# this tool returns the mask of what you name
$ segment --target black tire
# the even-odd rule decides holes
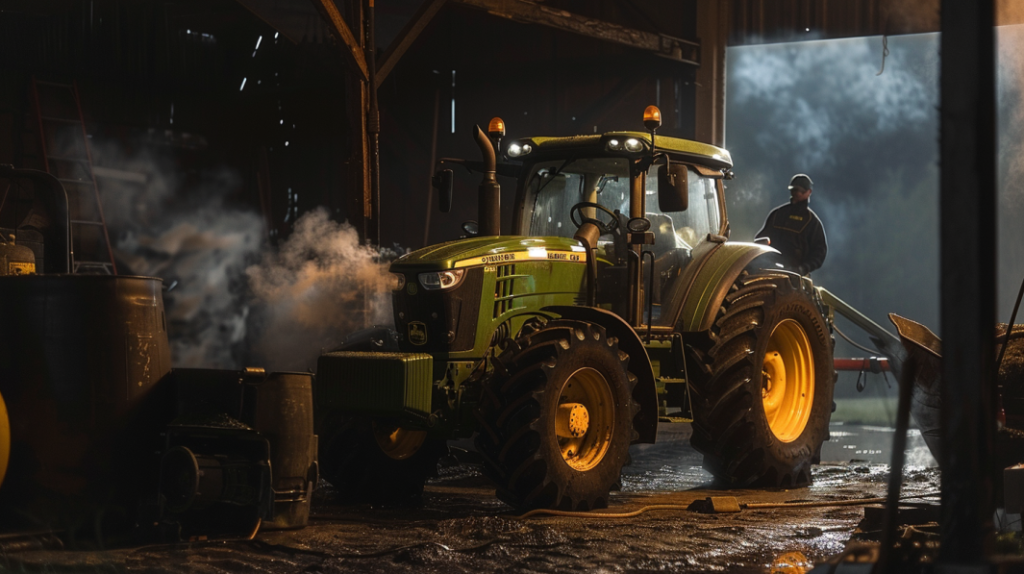
[[[483,397],[476,413],[481,424],[475,445],[485,461],[484,471],[495,481],[499,498],[518,508],[553,508],[567,510],[585,510],[607,507],[609,490],[619,483],[621,469],[628,459],[628,447],[637,435],[632,421],[640,409],[631,396],[637,379],[628,369],[629,356],[618,349],[618,339],[608,336],[602,326],[581,321],[554,320],[546,323],[535,321],[528,324],[520,335],[494,362],[494,373],[483,383]],[[574,428],[567,415],[559,420],[558,412],[574,412],[583,404],[589,423]],[[576,436],[558,437],[557,423],[563,434],[577,432]]]
[[[694,409],[692,445],[704,455],[704,468],[729,486],[797,487],[811,484],[811,463],[816,463],[822,442],[827,439],[835,380],[831,334],[818,308],[800,286],[799,277],[776,273],[748,274],[744,272],[731,288],[705,341],[691,346],[698,360],[690,368]],[[772,377],[781,356],[791,357],[795,354],[814,365],[801,367],[789,364],[790,387],[779,383],[772,387]],[[792,343],[788,348],[802,348],[802,352],[776,351],[781,338],[783,344],[800,340],[802,331],[806,345]],[[796,408],[784,408],[785,400],[795,401]],[[805,399],[807,388],[813,389],[813,399]],[[786,381],[781,374],[775,380]],[[770,341],[773,354],[768,356]]]
[[[324,439],[320,441],[319,460],[321,474],[337,490],[337,501],[342,504],[355,504],[368,503],[381,506],[412,506],[420,503],[425,481],[437,475],[437,462],[447,451],[445,441],[424,436],[421,443],[414,439],[412,445],[400,450],[398,459],[388,454],[380,445],[376,435],[389,431],[400,430],[392,423],[384,419],[339,417],[329,421],[319,431]]]

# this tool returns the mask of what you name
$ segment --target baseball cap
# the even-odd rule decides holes
[[[805,174],[797,174],[792,177],[790,182],[789,189],[791,190],[795,187],[800,187],[804,189],[811,189],[813,184],[809,176]]]

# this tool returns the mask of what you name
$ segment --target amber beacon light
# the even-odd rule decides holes
[[[658,129],[662,123],[662,116],[660,110],[657,106],[651,105],[645,109],[643,117],[643,123],[647,129],[653,131]]]
[[[505,133],[505,125],[503,121],[500,117],[495,117],[490,120],[488,127],[488,134],[492,136],[504,137]]]

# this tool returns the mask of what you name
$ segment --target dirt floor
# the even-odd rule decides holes
[[[426,489],[423,506],[416,509],[377,509],[326,504],[329,488],[321,495],[309,527],[295,531],[261,532],[252,541],[220,541],[86,552],[38,550],[8,553],[0,564],[13,571],[76,572],[213,573],[268,572],[278,573],[393,572],[399,573],[498,572],[798,572],[841,552],[865,513],[860,506],[754,509],[728,514],[703,514],[683,509],[654,509],[629,518],[517,517],[512,508],[494,498],[494,491],[475,465],[449,461]],[[885,496],[891,428],[833,425],[833,439],[823,448],[823,460],[843,461],[817,466],[812,487],[789,490],[720,491],[700,466],[700,455],[690,448],[688,425],[662,427],[658,444],[633,446],[633,464],[624,471],[622,490],[613,494],[610,507],[602,513],[626,513],[652,505],[687,505],[710,496],[734,496],[743,502],[832,501]],[[903,494],[920,495],[939,491],[939,474],[918,435],[910,437],[910,463]]]

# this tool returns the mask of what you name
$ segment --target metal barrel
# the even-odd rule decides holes
[[[264,521],[263,529],[280,529],[301,528],[308,523],[311,498],[318,479],[316,455],[317,451],[317,438],[314,433],[312,387],[312,373],[274,372],[255,385],[258,389],[253,416],[253,425],[271,444],[272,487],[274,492],[274,521]]]
[[[171,416],[172,405],[161,399],[161,380],[170,370],[170,356],[160,279],[144,277],[85,275],[31,275],[27,276],[0,276],[0,390],[9,414],[9,433],[11,447],[8,471],[0,487],[0,520],[73,527],[75,522],[99,524],[111,516],[128,522],[153,463],[148,458],[158,447],[159,433]]]

